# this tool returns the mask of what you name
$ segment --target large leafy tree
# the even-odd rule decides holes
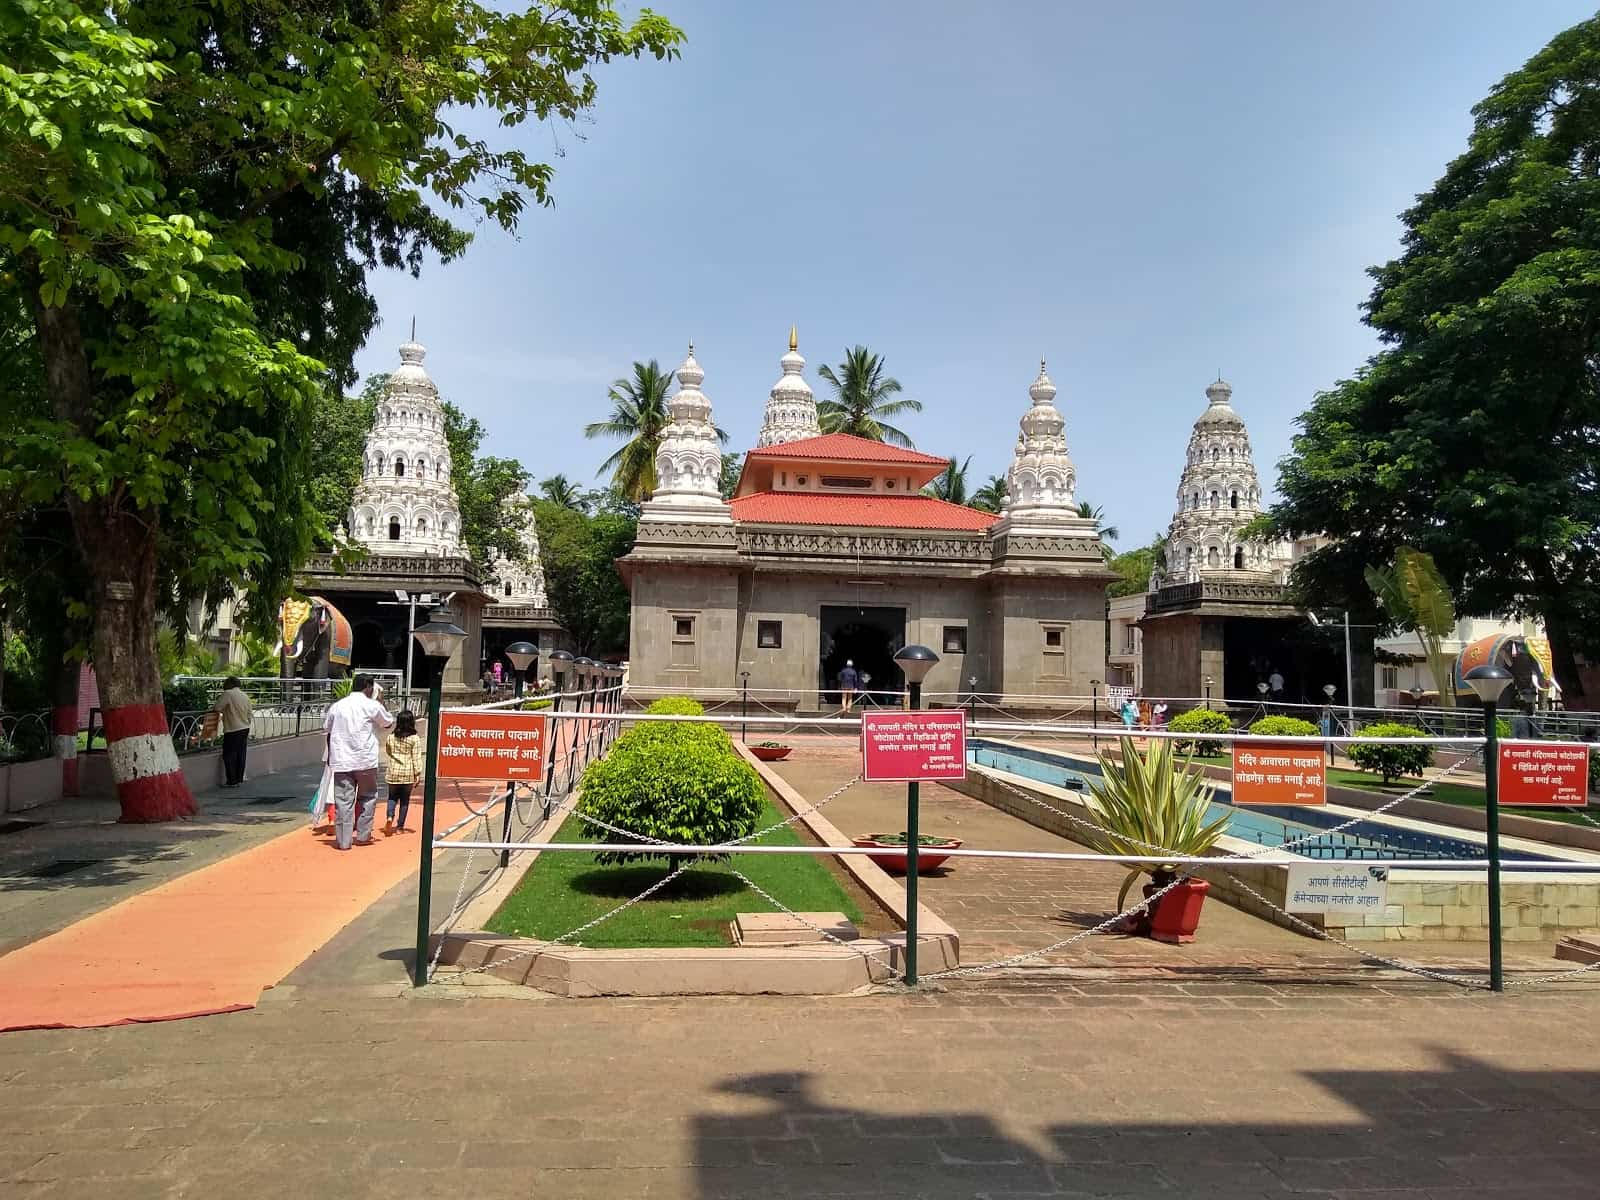
[[[896,398],[902,391],[901,382],[885,374],[884,359],[858,344],[847,351],[837,370],[825,364],[819,368],[819,376],[832,387],[834,395],[817,403],[820,428],[825,433],[845,433],[910,448],[913,443],[908,435],[890,422],[903,414],[922,411],[922,402],[908,398]]]
[[[1357,375],[1315,398],[1284,461],[1272,523],[1281,534],[1326,532],[1335,542],[1304,559],[1295,580],[1304,597],[1374,611],[1362,574],[1408,545],[1432,556],[1465,613],[1537,613],[1548,629],[1558,679],[1570,700],[1582,694],[1575,655],[1600,648],[1600,236],[1600,18],[1567,29],[1478,104],[1468,147],[1406,214],[1402,255],[1371,272],[1376,284],[1362,314],[1385,344]]]
[[[620,56],[673,55],[680,34],[648,9],[626,24],[605,0],[577,0],[505,11],[471,0],[375,5],[366,0],[142,0],[8,0],[0,15],[0,296],[26,304],[43,371],[47,404],[7,432],[0,467],[30,505],[64,502],[88,581],[94,645],[124,820],[162,820],[194,810],[165,730],[155,640],[157,610],[167,599],[243,586],[259,605],[282,593],[321,524],[303,486],[308,471],[306,431],[320,394],[353,378],[352,357],[376,320],[365,274],[379,264],[417,269],[429,252],[450,260],[470,239],[431,206],[472,209],[474,219],[514,228],[527,202],[548,203],[552,168],[453,125],[466,108],[491,109],[504,129],[535,119],[575,120],[592,107],[597,89],[588,67]]]
[[[1164,556],[1166,540],[1165,535],[1154,538],[1149,545],[1132,549],[1112,556],[1108,564],[1119,577],[1107,586],[1107,596],[1114,597],[1140,594],[1148,591],[1150,579],[1154,570],[1164,566]]]
[[[549,604],[564,629],[572,636],[577,652],[585,656],[626,650],[629,627],[629,594],[616,568],[616,560],[632,550],[638,519],[629,512],[604,507],[593,515],[542,499],[534,501],[542,567]]]
[[[461,540],[473,561],[482,564],[503,557],[519,563],[526,560],[526,549],[522,537],[525,520],[525,495],[530,476],[517,460],[477,454],[486,433],[482,424],[449,401],[443,401],[444,431],[451,458],[451,475],[461,514]]]

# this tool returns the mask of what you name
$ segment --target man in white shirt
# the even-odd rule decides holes
[[[379,758],[378,729],[393,727],[394,719],[374,695],[374,681],[369,675],[357,675],[349,695],[330,706],[324,720],[327,745],[327,763],[334,773],[335,833],[337,849],[347,850],[353,845],[371,845],[374,818]]]

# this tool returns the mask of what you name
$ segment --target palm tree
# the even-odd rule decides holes
[[[925,494],[944,501],[963,505],[967,503],[967,492],[966,473],[971,463],[970,456],[958,466],[955,459],[950,460],[945,471],[924,489]]]
[[[626,439],[625,444],[602,464],[598,475],[611,471],[613,485],[627,498],[637,502],[648,498],[657,488],[655,460],[662,436],[672,419],[667,399],[673,373],[662,370],[657,360],[653,359],[647,363],[633,362],[633,378],[619,378],[607,393],[613,407],[610,419],[586,425],[584,432],[588,438],[611,437]],[[727,433],[719,428],[715,430],[720,441],[727,441]]]
[[[671,420],[666,401],[672,374],[662,370],[657,360],[652,359],[647,363],[633,362],[633,378],[618,378],[607,393],[613,407],[609,420],[587,424],[584,431],[587,438],[610,437],[625,439],[625,444],[602,464],[597,474],[612,473],[614,485],[632,500],[643,500],[656,489],[655,459],[662,433]]]
[[[1088,501],[1084,500],[1078,502],[1078,517],[1095,521],[1097,534],[1102,539],[1102,553],[1108,563],[1116,555],[1110,544],[1120,536],[1118,527],[1105,525],[1103,507],[1094,505]]]
[[[998,514],[1002,509],[1008,494],[1008,485],[1005,477],[1001,475],[991,475],[988,481],[975,492],[970,502],[971,507]]]
[[[539,485],[540,495],[546,500],[567,509],[578,510],[583,509],[583,497],[576,487],[562,474],[557,474],[542,481]]]
[[[845,433],[910,448],[913,444],[909,436],[885,420],[906,412],[921,412],[921,402],[913,399],[890,399],[902,390],[900,382],[884,375],[884,359],[859,345],[848,351],[836,374],[833,367],[823,364],[818,375],[834,388],[835,396],[817,403],[819,423],[823,433]]]

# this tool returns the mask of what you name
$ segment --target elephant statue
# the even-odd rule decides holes
[[[280,611],[280,624],[283,640],[279,646],[290,661],[289,672],[291,677],[305,679],[343,678],[350,669],[353,647],[353,632],[349,622],[339,610],[323,597],[313,596],[306,599],[291,598],[285,601]]]

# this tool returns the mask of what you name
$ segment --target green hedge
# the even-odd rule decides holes
[[[744,837],[755,831],[766,795],[758,773],[736,753],[727,734],[712,723],[640,722],[618,738],[607,755],[589,765],[582,778],[578,812],[649,837],[688,843],[715,843]],[[604,864],[672,858],[663,848],[646,848],[628,837],[592,826],[594,840],[640,848],[597,853],[596,859]],[[670,697],[654,702],[647,711],[657,715],[702,715],[703,706],[686,697]]]
[[[1209,709],[1192,709],[1180,714],[1170,722],[1169,729],[1174,732],[1185,733],[1224,733],[1232,731],[1232,725],[1226,714]],[[1214,740],[1198,739],[1190,740],[1177,740],[1176,748],[1179,753],[1207,755],[1223,753],[1227,744]]]
[[[520,707],[524,711],[536,711],[550,709],[553,705],[553,700],[549,698],[525,700]]]
[[[1265,716],[1252,723],[1249,727],[1249,733],[1267,736],[1301,736],[1310,737],[1319,736],[1321,732],[1315,723],[1298,718],[1283,716]]]
[[[1346,748],[1347,757],[1363,771],[1380,773],[1385,784],[1406,776],[1421,776],[1432,764],[1432,752],[1429,746],[1353,744]],[[1376,737],[1419,738],[1428,736],[1425,731],[1411,725],[1390,722],[1368,725],[1359,730],[1362,735]]]

